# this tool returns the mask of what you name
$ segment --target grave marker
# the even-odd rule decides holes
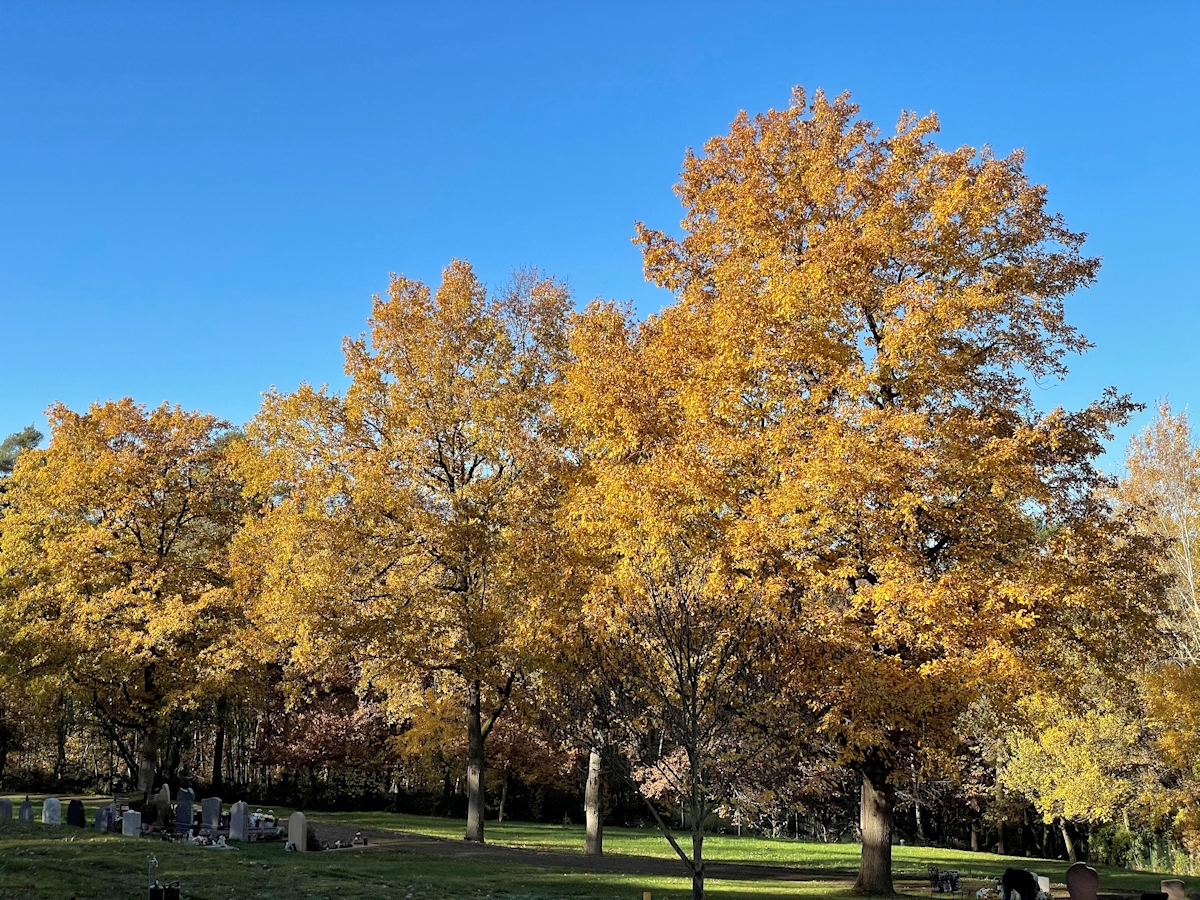
[[[19,820],[23,822],[28,822],[32,823],[34,820],[33,809],[32,804],[28,796],[19,808]]]
[[[180,788],[176,797],[176,816],[174,832],[178,834],[191,832],[193,821],[193,807],[195,799],[195,793],[189,789]]]
[[[48,798],[43,802],[42,819],[43,824],[52,825],[61,825],[62,820],[61,813],[61,801],[56,798]]]
[[[219,830],[222,807],[222,800],[218,797],[210,797],[202,800],[202,826],[211,830]]]
[[[231,807],[229,834],[229,840],[245,841],[248,839],[248,804],[244,801],[238,801]]]
[[[1160,881],[1160,887],[1161,891],[1166,894],[1169,900],[1186,900],[1186,891],[1185,884],[1182,880],[1174,879]]]
[[[116,806],[111,803],[96,810],[94,821],[94,826],[97,831],[107,832],[112,830],[114,825]]]
[[[86,826],[86,816],[83,803],[77,799],[72,799],[68,805],[67,820],[67,825],[82,828]]]
[[[139,837],[141,832],[142,816],[140,812],[133,810],[128,810],[123,814],[122,821],[122,834],[126,836]]]
[[[295,811],[288,819],[288,842],[292,844],[297,852],[307,852],[307,826],[306,817],[303,812]]]
[[[1065,881],[1071,900],[1097,900],[1099,885],[1099,877],[1097,871],[1081,861],[1070,866],[1066,873]]]
[[[12,819],[12,802],[6,798],[0,798],[0,822],[9,821]]]

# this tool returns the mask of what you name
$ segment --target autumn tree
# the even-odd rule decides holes
[[[1177,660],[1194,664],[1200,662],[1200,490],[1200,448],[1196,444],[1186,409],[1174,414],[1168,401],[1161,401],[1156,418],[1148,427],[1131,439],[1126,456],[1126,475],[1121,481],[1118,498],[1138,509],[1143,529],[1163,541],[1166,551],[1164,560],[1166,571],[1170,578],[1163,626],[1172,637],[1174,655]]]
[[[578,568],[590,574],[579,635],[615,749],[623,751],[634,785],[691,876],[694,898],[703,898],[705,888],[704,825],[709,816],[731,798],[739,769],[766,746],[766,723],[773,719],[781,661],[781,598],[773,581],[762,581],[740,567],[725,514],[730,489],[704,494],[689,490],[691,428],[673,405],[677,368],[688,364],[659,322],[635,323],[627,309],[597,302],[576,320],[571,343],[574,357],[560,401],[572,428],[579,461],[567,509]],[[676,841],[655,803],[664,799],[678,800],[689,819],[691,847],[685,850]]]
[[[611,391],[587,396],[585,414],[602,425],[608,453],[628,460],[621,477],[673,517],[718,535],[732,571],[754,580],[790,610],[794,698],[816,716],[819,733],[862,778],[862,862],[856,886],[863,893],[890,894],[895,783],[908,759],[935,759],[953,744],[953,724],[973,700],[989,691],[1009,701],[1046,641],[1061,639],[1099,649],[1118,622],[1133,630],[1146,621],[1146,546],[1103,498],[1111,485],[1094,464],[1114,426],[1125,422],[1134,404],[1112,391],[1081,411],[1037,410],[1028,380],[1062,377],[1065,356],[1089,346],[1063,316],[1063,298],[1094,279],[1099,262],[1082,254],[1083,237],[1046,209],[1046,190],[1025,178],[1020,152],[1001,158],[966,147],[947,152],[933,142],[937,118],[902,115],[895,134],[883,137],[847,98],[797,93],[788,109],[737,118],[728,133],[687,156],[678,190],[685,211],[680,238],[638,225],[648,278],[677,297],[632,340],[610,312],[595,310],[591,326],[609,350],[592,358],[610,371]]]
[[[94,405],[81,415],[60,404],[50,407],[51,438],[47,449],[22,452],[6,485],[4,525],[0,541],[0,565],[11,587],[1,599],[0,618],[11,642],[6,646],[22,679],[56,676],[91,707],[135,775],[138,789],[150,791],[160,773],[169,723],[216,693],[240,663],[236,641],[243,608],[229,585],[227,549],[245,509],[228,450],[228,425],[215,417],[165,405],[151,410],[126,399]]]
[[[463,705],[467,744],[468,840],[484,840],[485,742],[531,660],[550,644],[560,599],[551,518],[559,490],[556,473],[563,463],[550,401],[566,354],[565,322],[570,300],[565,285],[532,271],[519,272],[508,287],[491,298],[467,262],[449,264],[436,291],[408,278],[394,276],[386,298],[375,297],[368,336],[344,341],[345,371],[351,383],[343,395],[305,385],[293,394],[270,393],[247,431],[255,451],[244,462],[252,486],[271,506],[262,519],[248,527],[241,545],[241,565],[259,600],[258,622],[285,647],[287,665],[316,672],[330,659],[354,661],[363,688],[383,695],[392,718],[402,721],[418,710],[453,699]]]

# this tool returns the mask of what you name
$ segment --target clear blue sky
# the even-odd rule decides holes
[[[943,143],[1027,148],[1029,174],[1049,186],[1051,203],[1105,260],[1098,286],[1070,301],[1070,318],[1097,343],[1064,384],[1038,388],[1041,406],[1079,406],[1113,383],[1148,403],[1167,393],[1176,405],[1200,405],[1194,347],[1200,314],[1197,280],[1200,196],[1200,3],[594,3],[195,3],[7,3],[0,15],[0,436],[35,420],[54,399],[81,409],[93,400],[130,395],[153,406],[165,399],[243,422],[271,384],[290,390],[301,380],[341,384],[340,337],[361,331],[371,295],[385,288],[389,270],[432,280],[451,257],[468,257],[488,282],[501,282],[512,265],[536,264],[569,280],[581,301],[597,295],[634,300],[643,313],[657,310],[668,298],[642,280],[639,254],[629,241],[635,219],[673,228],[681,213],[671,190],[685,149],[723,130],[738,111],[786,105],[792,85],[851,91],[866,115],[889,129],[902,109],[940,113]]]

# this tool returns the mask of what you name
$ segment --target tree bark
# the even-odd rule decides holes
[[[979,827],[977,822],[973,821],[971,823],[970,836],[970,847],[973,852],[978,852],[979,848]]]
[[[874,761],[863,765],[862,772],[860,823],[862,834],[862,847],[860,869],[854,887],[855,893],[890,896],[894,894],[891,869],[894,820],[895,788],[888,780],[889,770],[882,762]]]
[[[158,770],[160,736],[158,728],[151,726],[142,735],[138,745],[138,751],[137,790],[145,793],[147,797],[152,793]]]
[[[214,744],[214,750],[211,785],[212,794],[219,796],[222,790],[223,774],[223,760],[225,749],[226,728],[223,708],[219,708],[219,719]]]
[[[603,852],[603,803],[602,790],[601,751],[599,747],[594,746],[590,749],[587,779],[585,789],[585,819],[586,825],[585,854],[591,856],[600,856]]]
[[[1069,861],[1073,863],[1077,861],[1076,849],[1068,830],[1066,822],[1062,817],[1057,820],[1067,853]]]
[[[467,789],[468,799],[468,812],[465,841],[484,843],[484,807],[485,797],[484,770],[485,764],[483,727],[481,709],[481,683],[476,679],[468,684],[467,715],[468,743]]]
[[[698,815],[693,809],[692,836],[692,900],[703,900],[705,888],[705,868],[702,849],[703,841],[703,817]]]

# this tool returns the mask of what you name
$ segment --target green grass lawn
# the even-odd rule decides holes
[[[155,854],[160,863],[156,876],[165,881],[180,880],[188,900],[275,900],[356,900],[380,897],[435,900],[466,897],[480,900],[574,898],[578,900],[639,900],[646,889],[658,900],[682,900],[690,894],[686,877],[677,877],[609,874],[384,852],[341,851],[310,854],[285,854],[280,844],[247,844],[235,851],[221,851],[99,834],[95,831],[12,822],[0,826],[0,900],[145,897],[147,856]],[[770,882],[709,881],[713,900],[751,900],[755,898],[847,898],[860,851],[856,844],[824,844],[715,834],[705,841],[706,855],[712,861],[789,866],[815,872],[811,880]],[[894,875],[916,896],[928,865],[957,869],[968,879],[996,878],[1009,865],[1030,868],[1061,883],[1067,863],[899,845],[894,851]],[[582,850],[583,827],[507,822],[487,822],[487,839],[491,844],[573,853]],[[381,813],[310,813],[309,821],[343,824],[366,829],[399,830],[460,840],[465,824],[460,820]],[[674,852],[655,830],[609,827],[604,835],[607,854],[671,858]],[[1103,890],[1156,890],[1162,875],[1099,868]],[[102,798],[85,798],[88,807],[100,805]],[[1189,890],[1200,886],[1200,880],[1187,879]],[[35,798],[35,812],[40,817],[40,798]]]

